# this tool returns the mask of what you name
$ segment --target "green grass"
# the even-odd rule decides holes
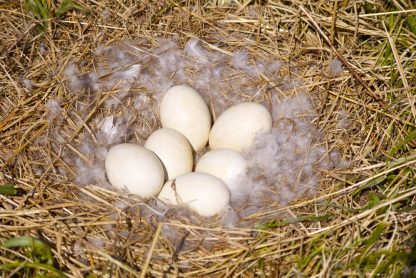
[[[5,185],[0,185],[0,195],[12,196],[17,195],[18,191],[15,187],[15,186],[8,184],[3,184]]]
[[[27,0],[25,1],[27,11],[34,16],[35,19],[37,19],[42,30],[46,29],[47,25],[48,25],[50,20],[59,18],[63,16],[67,13],[72,10],[85,10],[83,7],[73,2],[73,0],[64,0],[55,8],[49,4],[50,2],[46,0]]]
[[[54,261],[51,249],[47,244],[40,240],[29,236],[22,236],[9,239],[0,247],[5,250],[18,248],[25,249],[26,256],[31,260],[23,260],[17,257],[15,258],[10,262],[0,265],[0,270],[7,271],[15,271],[17,274],[32,277],[67,277],[62,272],[54,267]]]

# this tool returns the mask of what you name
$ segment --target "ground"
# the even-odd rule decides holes
[[[177,277],[278,277],[282,276],[325,277],[355,276],[413,277],[415,269],[416,141],[416,54],[416,6],[410,1],[219,1],[142,1],[94,0],[54,1],[40,0],[22,1],[11,0],[0,3],[0,183],[0,267],[3,277],[110,277]],[[249,228],[224,228],[215,224],[202,226],[171,218],[162,223],[146,216],[139,198],[90,184],[81,185],[76,181],[77,171],[62,158],[68,152],[88,161],[78,147],[83,134],[95,134],[92,118],[110,115],[103,101],[111,92],[91,102],[85,114],[69,113],[75,108],[86,104],[85,98],[70,92],[66,71],[71,64],[77,64],[80,76],[94,68],[93,54],[98,47],[125,42],[138,42],[155,48],[161,39],[176,38],[182,47],[190,38],[198,39],[206,49],[228,53],[243,50],[253,56],[283,61],[282,76],[295,76],[305,82],[299,87],[284,92],[293,96],[301,91],[309,95],[315,104],[316,116],[313,121],[322,133],[327,150],[336,149],[349,164],[349,168],[322,170],[318,193],[294,201],[285,206],[272,205],[267,213],[281,216]],[[55,129],[61,129],[64,139],[53,137]],[[262,80],[270,85],[279,80]],[[61,139],[61,149],[53,147]]]

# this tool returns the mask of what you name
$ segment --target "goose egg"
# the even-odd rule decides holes
[[[196,90],[186,85],[178,85],[172,87],[167,91],[162,100],[160,106],[160,118],[162,127],[176,130],[184,135],[188,140],[195,151],[199,151],[205,147],[207,143],[211,126],[211,116],[207,104]]]
[[[203,155],[199,160],[196,165],[195,172],[200,172],[210,174],[219,178],[224,181],[227,186],[231,192],[238,190],[238,187],[240,180],[245,174],[247,170],[247,162],[239,152],[229,149],[217,149],[208,152]]]
[[[174,205],[185,205],[202,216],[209,217],[217,214],[221,212],[226,208],[230,201],[230,192],[229,190],[222,180],[214,176],[203,173],[189,173],[179,176],[175,179],[166,182],[158,196],[158,198],[167,204]]]
[[[121,144],[111,147],[105,159],[105,168],[108,179],[111,185],[119,189],[126,188],[128,189],[130,193],[136,194],[143,198],[149,198],[157,195],[163,185],[164,179],[164,172],[163,167],[157,156],[151,151],[139,145],[133,144]]]
[[[209,145],[211,149],[226,148],[238,151],[242,151],[249,148],[258,134],[270,132],[272,127],[272,117],[270,113],[263,105],[249,102],[238,104],[229,108],[222,113],[215,122],[212,128],[209,138]]]
[[[186,138],[180,133],[173,129],[167,128],[163,128],[157,130],[151,134],[144,145],[146,148],[151,150],[158,156],[166,170],[168,180],[185,173],[192,172],[193,160],[192,147]]]

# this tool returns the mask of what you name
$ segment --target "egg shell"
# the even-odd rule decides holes
[[[193,167],[193,160],[192,147],[184,135],[173,129],[167,128],[161,128],[152,133],[146,142],[144,146],[155,153],[161,161],[166,171],[167,175],[166,180],[168,180],[185,173],[191,172]]]
[[[172,87],[167,91],[162,100],[160,106],[160,119],[163,128],[171,128],[183,134],[188,140],[195,151],[200,151],[207,145],[211,124],[211,116],[207,104],[196,90],[186,85],[178,85]]]
[[[105,168],[108,179],[111,185],[120,189],[127,188],[130,193],[136,194],[143,198],[149,198],[157,195],[163,186],[164,178],[164,170],[162,165],[157,156],[151,151],[142,146],[134,144],[120,144],[112,147],[109,150],[105,160]]]
[[[209,138],[209,145],[212,150],[214,149],[225,148],[236,150],[241,152],[251,147],[255,138],[259,134],[271,132],[272,124],[272,117],[270,113],[263,105],[255,103],[246,102],[235,105],[229,108],[222,113],[215,122],[211,130]]]
[[[216,177],[205,173],[197,173],[193,172],[182,175],[172,180],[166,182],[158,196],[160,200],[167,204],[174,205],[185,205],[202,216],[207,217],[213,216],[222,212],[226,208],[230,201],[230,192],[229,190],[223,181]]]
[[[238,190],[239,183],[242,177],[246,174],[247,170],[247,163],[243,156],[239,152],[229,149],[216,149],[206,153],[201,157],[197,163],[195,168],[195,172],[200,172],[210,174],[219,178],[225,183],[231,192]]]

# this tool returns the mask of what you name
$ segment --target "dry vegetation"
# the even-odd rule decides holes
[[[61,277],[137,277],[263,277],[298,276],[353,277],[410,275],[416,264],[415,232],[416,202],[416,93],[416,7],[410,0],[344,1],[235,1],[221,5],[212,1],[156,1],[82,0],[76,1],[80,8],[74,7],[54,16],[58,3],[50,3],[45,17],[28,8],[23,1],[0,1],[0,183],[3,187],[0,196],[0,243],[8,243],[0,247],[0,272],[3,277]],[[179,34],[181,43],[192,37],[200,38],[208,49],[216,45],[224,52],[243,49],[257,56],[267,54],[285,62],[284,70],[306,80],[301,88],[312,96],[317,106],[316,124],[326,133],[325,141],[329,148],[337,148],[352,165],[348,170],[324,172],[317,197],[299,200],[286,207],[272,207],[271,212],[282,211],[283,218],[248,229],[227,229],[216,227],[201,227],[173,220],[161,224],[141,216],[137,207],[141,200],[94,186],[81,187],[73,182],[74,176],[63,176],[55,167],[64,163],[58,152],[36,143],[38,137],[46,135],[55,123],[48,120],[46,104],[49,98],[60,97],[64,111],[82,100],[67,92],[63,71],[70,61],[76,61],[85,70],[92,68],[91,54],[97,47],[125,40],[146,39],[153,43],[155,37],[169,37]],[[106,113],[98,100],[88,114],[73,118],[64,112],[61,123],[67,135],[64,147],[70,149],[82,130],[90,130],[89,119],[96,113]],[[332,76],[328,68],[334,58],[340,60],[345,68],[340,75]],[[163,231],[162,225],[168,225],[180,235],[178,242],[170,242]],[[347,111],[348,125],[336,126],[344,114],[338,111]],[[115,205],[121,200],[131,205],[121,210]],[[125,236],[129,230],[135,237]],[[41,164],[43,172],[36,171]]]

